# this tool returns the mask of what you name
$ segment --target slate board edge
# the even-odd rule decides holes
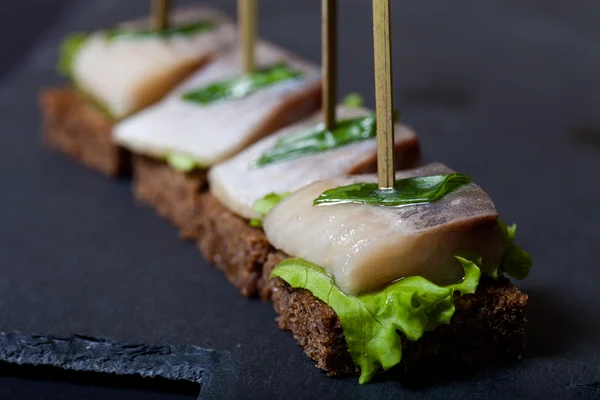
[[[145,378],[154,378],[158,377],[172,381],[185,381],[200,384],[201,390],[199,399],[227,396],[227,388],[233,388],[232,382],[235,378],[235,369],[229,353],[195,346],[155,345],[139,345],[125,344],[110,340],[76,335],[66,338],[37,335],[29,335],[19,332],[2,332],[0,336],[0,362],[19,365],[56,367],[67,371],[84,372],[93,372],[126,376],[139,376]],[[219,392],[213,392],[218,388]]]

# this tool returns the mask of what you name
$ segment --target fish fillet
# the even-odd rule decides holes
[[[209,31],[200,32],[187,36],[178,36],[168,39],[158,39],[154,37],[133,37],[127,36],[106,40],[106,32],[97,32],[91,35],[76,55],[73,66],[72,78],[80,88],[109,110],[113,117],[120,119],[135,112],[160,99],[201,64],[220,50],[233,47],[236,37],[236,29],[229,19],[220,12],[208,8],[195,7],[187,9],[175,11],[170,19],[174,26],[205,20],[211,20],[215,26]],[[147,28],[151,22],[147,19],[120,25],[127,28]]]
[[[295,159],[276,162],[257,168],[252,167],[256,160],[267,150],[273,147],[278,139],[315,126],[323,121],[322,113],[318,113],[306,119],[258,142],[234,157],[213,167],[209,173],[211,193],[230,210],[247,219],[260,218],[253,208],[253,203],[271,193],[279,193],[292,192],[315,181],[348,174],[374,172],[376,165],[376,138],[353,143],[324,152]],[[415,133],[404,125],[397,125],[395,135],[397,154],[402,157],[404,151],[418,152],[418,147],[414,144],[417,140]],[[338,106],[337,113],[338,119],[348,119],[363,116],[371,111],[365,109]],[[419,154],[410,154],[411,159],[418,160]]]
[[[333,278],[342,291],[349,294],[356,294],[373,291],[384,287],[394,281],[409,276],[421,276],[439,284],[446,284],[458,281],[462,276],[462,269],[453,256],[465,252],[475,252],[483,257],[484,263],[499,263],[503,249],[503,241],[497,222],[497,212],[489,196],[478,186],[473,183],[464,186],[433,203],[398,207],[391,207],[360,204],[313,205],[313,201],[326,190],[359,182],[377,182],[376,176],[371,175],[352,177],[343,177],[319,181],[299,190],[279,203],[266,217],[263,224],[265,233],[272,245],[292,256],[303,258],[324,268]],[[436,163],[412,170],[398,173],[397,179],[419,176],[426,176],[453,173],[451,169]]]
[[[262,89],[246,97],[202,105],[182,100],[182,94],[239,75],[241,64],[239,49],[231,50],[191,77],[161,102],[123,121],[115,127],[113,134],[116,142],[136,152],[157,157],[161,157],[171,153],[183,154],[196,160],[199,166],[206,168],[232,156],[271,131],[265,128],[294,108],[293,113],[305,113],[306,104],[295,104],[294,99],[309,93],[317,93],[320,83],[320,72],[318,68],[306,62],[300,60],[272,45],[260,41],[256,49],[256,57],[259,68],[269,66],[282,61],[303,74],[300,78],[287,80]],[[309,102],[310,109],[306,112],[313,112],[318,105],[313,102]]]

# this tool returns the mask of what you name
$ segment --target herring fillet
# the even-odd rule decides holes
[[[210,190],[213,195],[230,210],[247,219],[262,217],[253,210],[253,203],[271,193],[279,193],[291,192],[318,180],[359,172],[366,172],[365,168],[375,165],[376,153],[376,139],[373,138],[345,145],[328,151],[305,156],[296,159],[280,161],[256,168],[252,166],[263,152],[273,147],[278,139],[313,127],[324,120],[320,112],[304,120],[262,140],[230,159],[216,165],[209,173]],[[414,132],[400,123],[396,128],[396,148],[400,149],[417,140]],[[367,109],[338,106],[337,111],[338,119],[348,119],[363,116],[371,112]]]
[[[462,269],[453,256],[460,252],[473,251],[483,256],[484,263],[499,263],[503,249],[503,240],[497,225],[497,212],[490,198],[480,187],[471,183],[433,203],[399,207],[376,206],[364,204],[342,204],[314,206],[313,201],[326,190],[359,182],[376,182],[378,178],[372,174],[353,177],[342,177],[316,182],[294,193],[282,201],[268,214],[263,223],[264,230],[271,244],[291,256],[302,258],[322,267],[331,274],[342,291],[349,294],[357,294],[377,290],[398,279],[409,276],[421,276],[439,284],[447,284],[462,279]],[[397,173],[397,179],[452,173],[453,171],[442,164],[437,163]]]
[[[168,39],[158,39],[154,37],[126,37],[107,40],[103,31],[92,33],[75,58],[72,74],[74,80],[78,86],[108,109],[115,118],[120,119],[160,99],[182,79],[190,73],[200,64],[219,51],[233,46],[236,38],[236,28],[226,16],[218,11],[203,6],[177,10],[170,17],[175,26],[207,19],[214,23],[212,30],[185,36],[179,36]],[[151,22],[146,18],[120,25],[124,28],[147,28]]]
[[[162,157],[171,153],[183,154],[195,160],[200,166],[205,168],[230,157],[257,140],[266,133],[264,125],[289,111],[291,100],[312,91],[316,91],[320,84],[320,72],[318,68],[297,58],[273,45],[260,40],[256,47],[257,68],[272,66],[278,62],[285,62],[292,68],[303,73],[300,78],[283,81],[257,91],[243,98],[221,101],[205,105],[183,100],[183,94],[241,74],[240,49],[233,49],[220,57],[188,79],[161,102],[119,123],[112,132],[116,142],[125,147],[136,152],[155,157]],[[307,105],[297,105],[299,112]]]

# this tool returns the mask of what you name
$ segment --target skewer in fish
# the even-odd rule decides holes
[[[236,156],[213,167],[208,174],[210,193],[201,196],[198,207],[201,214],[201,231],[199,245],[205,257],[224,271],[228,279],[246,296],[254,296],[260,293],[266,300],[271,295],[263,277],[263,266],[269,254],[274,251],[261,229],[261,220],[273,205],[290,193],[316,181],[348,174],[356,174],[376,171],[377,161],[376,114],[356,104],[356,96],[352,97],[354,104],[341,104],[336,106],[336,78],[335,45],[332,41],[337,6],[334,1],[323,1],[324,8],[323,35],[323,67],[324,83],[322,112],[317,113],[256,143]],[[419,163],[420,155],[418,139],[412,130],[398,123],[394,150],[397,162],[395,166],[401,169],[413,167]]]
[[[297,121],[313,113],[320,106],[321,76],[317,67],[263,40],[246,40],[239,40],[245,44],[219,56],[205,68],[194,74],[174,90],[161,102],[117,124],[112,135],[118,144],[135,153],[134,164],[134,183],[137,197],[171,219],[185,237],[194,238],[198,235],[194,221],[196,199],[205,187],[206,173],[212,166],[233,156],[258,140],[289,124]],[[253,32],[255,23],[244,20],[256,17],[254,0],[240,1],[241,32]]]
[[[531,257],[515,243],[516,226],[507,227],[499,218],[492,200],[470,177],[437,163],[394,174],[394,127],[392,113],[390,0],[373,0],[374,18],[379,175],[343,176],[320,180],[295,191],[278,202],[264,217],[263,226],[268,242],[280,252],[270,255],[264,269],[281,326],[292,331],[311,358],[330,374],[360,373],[359,383],[368,383],[379,370],[387,370],[402,363],[407,367],[436,367],[446,363],[455,367],[464,364],[519,357],[523,344],[524,324],[523,309],[527,298],[502,276],[525,279],[531,266]],[[405,351],[409,360],[402,359]]]
[[[177,84],[200,66],[216,56],[219,52],[232,46],[235,38],[235,28],[223,14],[210,8],[194,7],[175,11],[169,18],[170,24],[160,31],[150,28],[151,22],[146,19],[124,23],[113,29],[87,34],[73,34],[63,42],[60,64],[62,70],[74,83],[83,92],[99,105],[116,120],[124,118],[162,98]]]
[[[162,7],[162,17],[158,14],[154,19],[146,18],[120,24],[116,27],[89,33],[72,33],[60,45],[59,72],[70,80],[71,86],[46,90],[41,97],[46,129],[45,136],[49,144],[79,161],[108,175],[119,175],[126,172],[129,161],[124,151],[111,141],[112,124],[154,103],[162,98],[186,77],[213,58],[221,51],[234,45],[237,30],[229,19],[220,12],[206,7],[196,6],[168,13],[168,8]],[[156,26],[156,18],[162,18],[162,26]],[[154,2],[161,5],[165,0]]]

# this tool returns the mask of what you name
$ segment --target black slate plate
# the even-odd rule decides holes
[[[40,124],[35,98],[37,88],[59,82],[53,71],[56,43],[68,31],[97,28],[146,12],[147,2],[78,1],[67,17],[48,31],[29,55],[3,81],[0,88],[0,163],[0,331],[69,337],[74,334],[149,345],[198,346],[231,355],[235,383],[220,394],[241,398],[271,397],[314,398],[318,397],[489,398],[591,398],[600,396],[600,320],[596,247],[600,241],[600,218],[596,211],[600,196],[600,113],[600,50],[600,5],[595,1],[550,2],[499,0],[480,2],[393,1],[396,96],[407,122],[419,131],[427,160],[440,160],[470,175],[491,194],[505,220],[519,222],[520,243],[532,253],[535,262],[530,279],[518,285],[530,294],[528,348],[521,364],[483,369],[461,377],[424,379],[417,384],[382,381],[360,387],[354,379],[328,379],[313,366],[288,334],[277,329],[270,306],[241,298],[218,271],[205,264],[193,246],[179,240],[173,228],[145,208],[133,204],[128,183],[109,181],[41,147],[39,136]],[[341,92],[360,91],[372,106],[372,67],[370,1],[344,0],[341,9]],[[315,61],[319,61],[319,2],[261,0],[261,35]],[[234,15],[235,1],[208,1]]]

